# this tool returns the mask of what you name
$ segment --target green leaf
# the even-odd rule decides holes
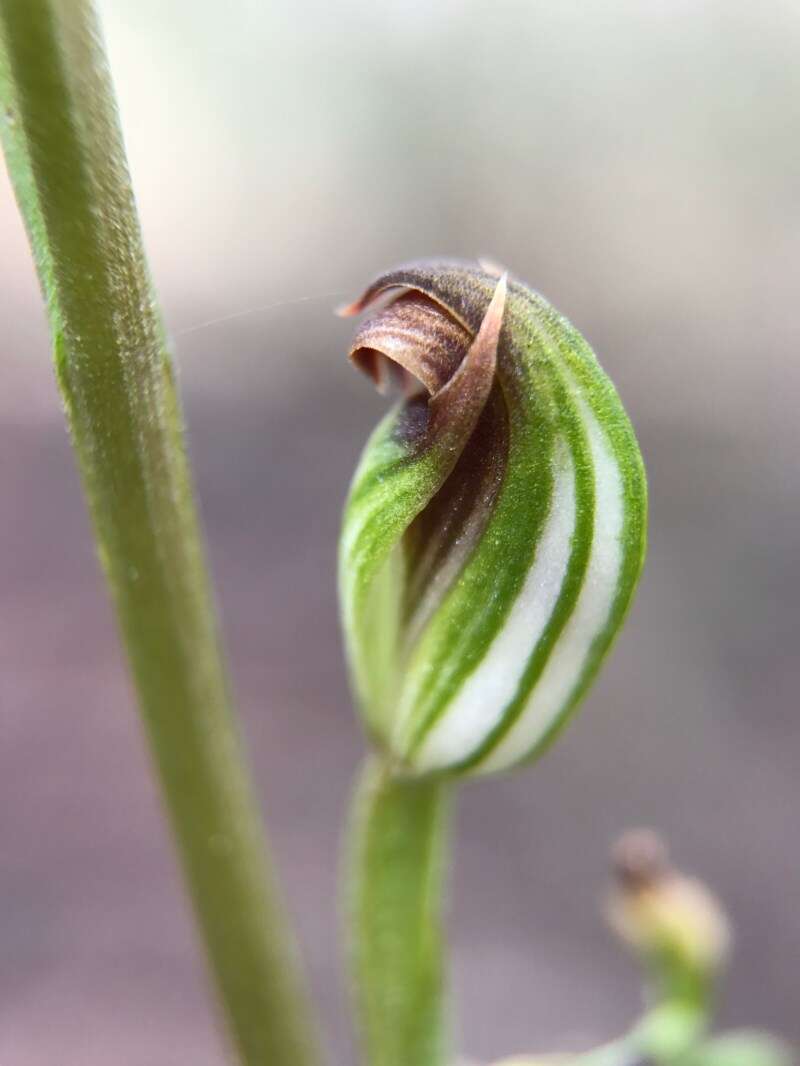
[[[629,1039],[621,1039],[581,1053],[558,1053],[539,1055],[525,1055],[493,1063],[492,1066],[638,1066],[639,1056]]]
[[[679,1060],[678,1066],[791,1066],[798,1061],[787,1044],[767,1034],[754,1031],[739,1031],[724,1034],[710,1040]]]

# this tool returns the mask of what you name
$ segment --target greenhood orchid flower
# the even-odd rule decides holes
[[[646,530],[646,480],[636,437],[616,392],[582,336],[539,295],[524,284],[479,263],[421,261],[382,274],[344,314],[357,314],[388,292],[393,298],[359,326],[349,357],[383,389],[396,385],[404,395],[368,439],[346,503],[340,549],[340,590],[344,632],[354,688],[371,738],[401,773],[502,771],[538,755],[566,722],[593,679],[626,614],[644,561]]]

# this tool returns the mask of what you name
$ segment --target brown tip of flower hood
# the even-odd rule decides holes
[[[449,403],[454,396],[468,390],[468,380],[483,382],[483,388],[493,380],[497,361],[497,352],[505,307],[507,292],[507,275],[503,273],[497,285],[478,332],[467,354],[449,380],[432,396],[431,405],[432,411]],[[488,394],[487,388],[484,401]]]
[[[465,378],[493,378],[508,281],[504,274],[500,279],[476,337],[435,299],[415,289],[408,290],[366,320],[358,330],[349,354],[355,366],[371,377],[379,391],[388,392],[393,385],[410,396],[423,389],[439,404],[459,393],[466,384]],[[357,313],[377,294],[368,291],[366,295],[343,310],[348,314]]]
[[[420,385],[431,397],[440,391],[453,376],[464,359],[472,341],[469,331],[435,301],[419,292],[410,291],[402,294],[364,321],[357,332],[349,354],[355,366],[372,378],[379,391],[386,392],[391,384],[399,385],[408,395],[420,391]]]

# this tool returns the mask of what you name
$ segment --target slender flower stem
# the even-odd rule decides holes
[[[396,777],[377,759],[367,760],[357,786],[352,812],[349,863],[349,914],[353,978],[357,1011],[365,1059],[372,1066],[440,1066],[446,1060],[442,1003],[443,968],[440,917],[448,802],[447,785],[429,778],[412,780]]]
[[[262,826],[231,710],[184,447],[182,424],[165,338],[148,275],[106,59],[92,5],[88,0],[0,0],[0,121],[9,170],[26,223],[48,306],[58,377],[102,561],[111,589],[154,759],[199,924],[235,1045],[246,1066],[308,1066],[316,1060],[313,1032],[298,975],[295,956],[264,849]]]

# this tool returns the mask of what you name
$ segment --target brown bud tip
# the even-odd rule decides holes
[[[626,833],[613,849],[613,863],[616,885],[608,902],[608,917],[613,928],[627,944],[661,966],[659,959],[679,964],[687,972],[707,975],[718,969],[728,953],[730,933],[726,916],[717,898],[702,882],[687,876],[670,865],[667,849],[661,839],[652,830],[640,829]]]
[[[622,889],[631,891],[648,887],[667,877],[671,873],[667,847],[661,838],[651,829],[641,828],[628,831],[618,840],[612,851],[612,867],[615,878]]]

